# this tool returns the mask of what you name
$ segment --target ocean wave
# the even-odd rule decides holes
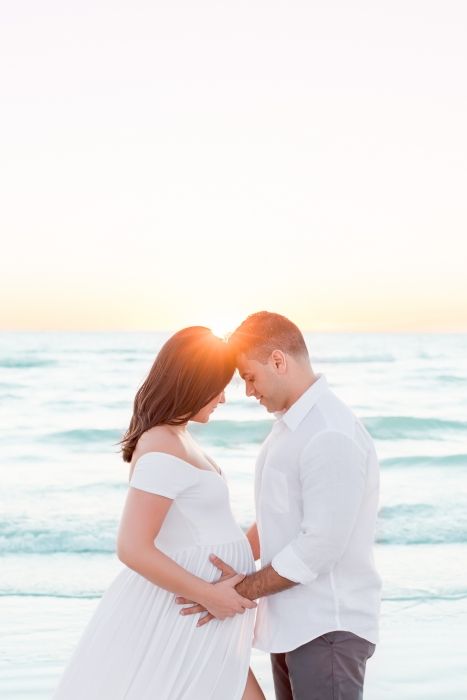
[[[94,445],[97,443],[110,445],[115,445],[123,436],[125,430],[109,429],[87,428],[77,428],[74,429],[45,434],[38,439],[42,442],[49,442],[69,444],[75,444],[81,446],[88,444]]]
[[[410,590],[405,593],[395,594],[383,594],[382,599],[383,601],[394,602],[404,602],[419,603],[443,601],[454,601],[467,599],[467,590],[463,589],[450,592],[435,592],[428,590]]]
[[[130,347],[124,348],[101,348],[94,350],[89,350],[88,352],[99,356],[108,354],[113,355],[134,355],[146,358],[153,355],[157,352],[157,348],[151,349],[134,348]]]
[[[380,544],[395,544],[410,545],[433,544],[458,544],[467,542],[467,512],[462,503],[444,507],[421,503],[401,504],[391,506],[385,506],[380,509],[378,516],[377,532],[376,541]]]
[[[65,492],[76,494],[86,493],[95,494],[102,492],[117,491],[126,491],[128,488],[128,481],[108,481],[106,482],[91,482],[78,485],[65,486],[61,484],[48,486],[48,491],[54,491],[62,493]],[[128,470],[128,466],[125,466],[125,476],[127,476]]]
[[[30,591],[26,589],[21,591],[0,591],[0,598],[5,597],[22,597],[45,598],[72,599],[96,599],[102,597],[103,591],[97,591],[92,593],[84,592],[72,592],[68,593],[64,592],[40,591]]]
[[[272,420],[235,421],[227,420],[214,420],[207,424],[200,425],[192,424],[189,429],[204,442],[211,445],[232,448],[245,445],[262,443],[272,427]],[[101,445],[113,446],[118,450],[118,443],[124,435],[124,429],[75,428],[68,430],[54,432],[43,435],[37,439],[41,442],[61,443],[68,446],[73,445],[81,447],[88,445],[92,446]]]
[[[116,545],[116,535],[118,523],[111,521],[95,521],[91,524],[81,521],[77,521],[68,527],[52,526],[36,526],[20,521],[16,522],[12,521],[0,523],[0,554],[19,554],[86,553],[114,553]]]
[[[24,400],[23,396],[19,394],[15,394],[10,392],[8,392],[0,394],[0,401],[13,401]]]
[[[59,363],[55,360],[44,358],[0,358],[0,368],[23,369],[39,367],[48,367],[55,366]]]
[[[381,440],[402,439],[437,437],[437,439],[441,439],[454,432],[467,431],[467,422],[463,421],[449,420],[434,418],[427,418],[408,416],[376,416],[364,418],[363,422],[373,438]]]
[[[115,552],[118,520],[95,519],[91,522],[77,516],[68,522],[56,525],[52,523],[37,524],[21,518],[12,519],[0,523],[0,555],[11,554],[91,553],[110,554]],[[430,504],[416,503],[382,507],[379,511],[376,541],[382,545],[458,544],[467,542],[467,511],[460,503],[444,509]]]
[[[463,590],[440,592],[435,592],[428,590],[407,590],[406,592],[396,593],[383,593],[382,598],[382,602],[397,603],[406,603],[415,604],[456,601],[467,599],[467,590]],[[65,591],[47,590],[39,591],[26,588],[22,590],[0,590],[0,598],[42,598],[65,599],[92,600],[101,598],[106,589],[105,587],[101,590]]]
[[[67,355],[75,355],[80,357],[85,356],[91,356],[100,357],[108,355],[137,355],[145,357],[154,355],[157,350],[157,345],[153,351],[153,349],[149,349],[134,347],[79,347],[74,346],[72,347],[60,348],[60,354]]]
[[[395,357],[390,354],[377,354],[373,355],[353,355],[331,356],[333,355],[325,356],[319,356],[313,355],[312,357],[313,361],[321,364],[360,364],[383,363],[391,363],[395,361]]]
[[[412,504],[399,504],[392,506],[383,506],[379,511],[379,518],[388,519],[400,518],[401,516],[418,517],[432,516],[436,511],[436,506],[431,504],[419,503]]]
[[[467,383],[467,376],[462,376],[447,374],[443,374],[441,375],[433,376],[432,379],[443,383],[455,384],[459,384],[459,383],[463,384]]]
[[[444,467],[467,467],[467,454],[461,453],[462,454],[438,455],[420,455],[402,456],[387,458],[380,460],[381,466],[385,468],[398,467],[406,468],[415,467],[435,466]]]
[[[453,434],[467,431],[467,422],[434,418],[424,418],[409,416],[377,416],[364,418],[363,422],[374,439],[383,440],[429,438],[446,439]],[[272,426],[272,421],[267,419],[259,420],[214,420],[202,425],[192,424],[190,430],[205,443],[216,446],[230,448],[246,445],[263,443]],[[44,434],[37,439],[41,442],[49,442],[82,447],[88,444],[93,447],[97,445],[118,447],[117,443],[121,440],[126,429],[102,428],[77,428]],[[456,459],[447,457],[447,461]],[[392,464],[386,460],[385,465]]]

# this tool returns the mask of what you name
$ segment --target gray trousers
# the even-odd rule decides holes
[[[366,661],[374,653],[375,645],[352,633],[341,631],[333,631],[317,638],[289,652],[271,654],[271,658],[276,700],[362,700]]]

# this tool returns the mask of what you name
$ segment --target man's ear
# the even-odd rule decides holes
[[[279,374],[285,374],[287,367],[287,362],[285,354],[279,350],[274,350],[271,355],[271,362],[275,370]]]

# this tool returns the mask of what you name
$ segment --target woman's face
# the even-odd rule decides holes
[[[219,403],[225,403],[225,395],[223,390],[207,404],[194,415],[190,420],[201,423],[207,423],[209,420],[211,414],[215,409]]]

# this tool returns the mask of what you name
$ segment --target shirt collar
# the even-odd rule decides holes
[[[281,419],[291,431],[295,431],[321,395],[329,387],[325,376],[321,374],[317,374],[317,379],[295,402],[286,412],[276,414],[278,419]]]

